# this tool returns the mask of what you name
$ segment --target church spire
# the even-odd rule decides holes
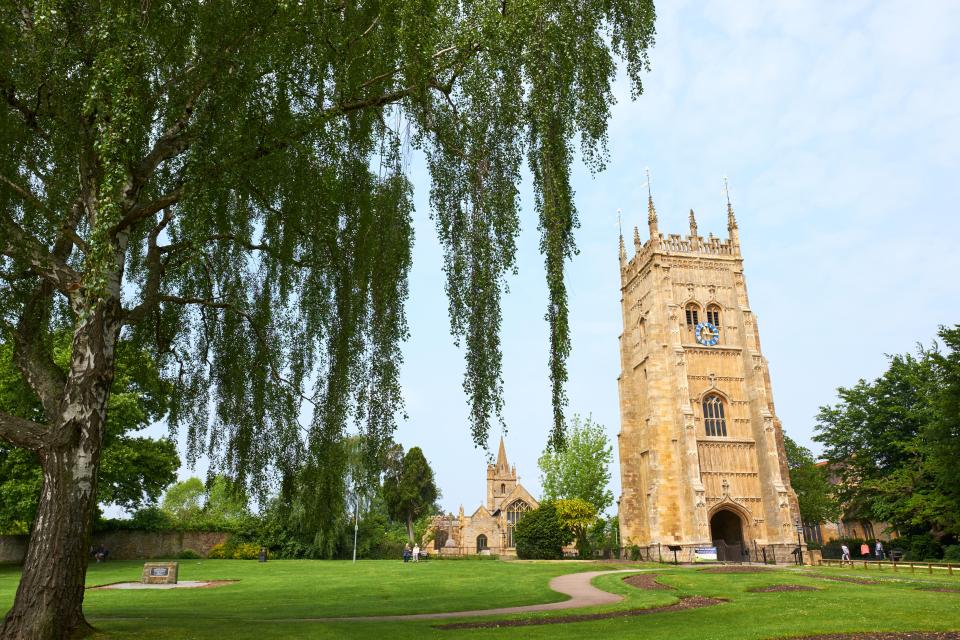
[[[728,227],[729,239],[735,245],[739,246],[739,241],[738,228],[731,202],[727,177],[724,177],[724,190],[727,202]]]
[[[690,209],[689,215],[690,235],[692,237],[698,237],[698,229],[695,217],[694,209]]]
[[[509,467],[507,458],[505,448],[503,437],[501,436],[498,453],[498,457],[496,466],[498,470],[509,471]]]
[[[648,193],[648,223],[651,240],[659,237],[657,215],[653,201],[649,169],[646,170]]]

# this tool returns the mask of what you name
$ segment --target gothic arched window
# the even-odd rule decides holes
[[[723,400],[718,394],[710,394],[704,398],[702,403],[705,432],[707,436],[727,436],[727,431],[725,413]]]
[[[488,548],[488,543],[487,538],[485,534],[479,534],[476,539],[476,549],[478,553]]]
[[[530,508],[529,505],[522,500],[518,499],[513,502],[508,506],[506,511],[507,529],[507,547],[510,548],[516,547],[513,536],[515,525]]]
[[[506,490],[505,483],[502,483],[501,486],[501,494],[506,494]]]
[[[721,326],[721,308],[717,305],[713,304],[707,307],[707,322],[711,323],[719,330]]]
[[[685,308],[685,317],[687,328],[692,331],[699,322],[699,306],[695,303],[688,303]]]

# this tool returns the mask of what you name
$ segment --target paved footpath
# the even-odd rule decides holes
[[[328,622],[337,621],[364,622],[432,620],[466,617],[493,616],[561,610],[610,604],[621,601],[624,597],[595,588],[590,582],[597,576],[618,573],[642,573],[649,570],[627,569],[621,570],[583,572],[561,575],[550,580],[549,587],[553,590],[571,597],[570,599],[559,602],[490,609],[450,612],[379,616],[299,619],[298,621],[310,620]]]

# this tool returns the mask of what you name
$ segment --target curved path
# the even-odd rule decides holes
[[[611,604],[621,601],[623,596],[604,591],[593,586],[591,582],[597,576],[619,573],[641,573],[652,570],[624,569],[625,570],[596,571],[565,574],[551,579],[548,586],[553,590],[571,597],[567,600],[558,602],[501,608],[450,612],[357,617],[325,618],[312,618],[316,621],[339,621],[362,622],[432,620],[465,617],[494,616],[536,612],[552,611]]]

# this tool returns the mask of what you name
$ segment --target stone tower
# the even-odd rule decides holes
[[[511,467],[508,462],[503,439],[501,436],[496,465],[488,465],[487,472],[487,500],[486,507],[491,514],[500,507],[505,498],[512,493],[517,484],[517,472],[515,466]]]
[[[736,220],[728,198],[728,239],[700,236],[691,210],[689,236],[660,234],[653,199],[648,197],[649,240],[641,244],[639,232],[634,228],[634,256],[628,260],[622,236],[619,251],[623,332],[620,338],[621,374],[618,379],[621,416],[619,445],[622,493],[619,505],[621,534],[624,545],[650,546],[680,545],[685,560],[693,547],[717,546],[722,559],[763,550],[785,560],[797,545],[795,521],[799,513],[787,470],[781,425],[775,413],[767,362],[762,355],[756,317],[749,306]]]

